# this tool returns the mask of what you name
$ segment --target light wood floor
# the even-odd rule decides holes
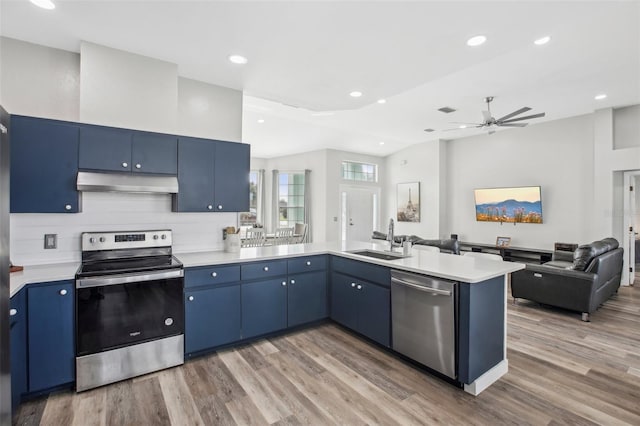
[[[183,366],[82,393],[63,392],[23,404],[14,418],[14,425],[155,425],[310,424],[314,425],[335,424],[351,425],[372,424],[546,424],[640,424],[640,288],[624,288],[593,315],[590,323],[580,322],[580,315],[523,302],[508,309],[509,373],[478,397],[474,397],[381,351],[335,325],[324,325],[189,361]]]

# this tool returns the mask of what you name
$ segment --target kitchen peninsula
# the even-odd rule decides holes
[[[218,251],[174,254],[185,266],[185,359],[200,356],[241,342],[304,325],[312,325],[329,318],[363,336],[380,349],[398,353],[394,338],[391,271],[399,271],[434,280],[455,282],[457,290],[453,294],[455,302],[455,346],[451,349],[456,362],[454,375],[443,373],[437,366],[422,363],[431,372],[476,396],[508,371],[506,355],[506,275],[525,267],[520,264],[414,250],[412,256],[389,260],[378,259],[353,253],[354,251],[387,249],[383,244],[353,242],[300,244],[241,249],[237,254]],[[48,266],[29,267],[11,277],[11,298],[18,299],[22,288],[31,284],[73,279],[77,264],[51,266],[51,275],[47,275]],[[416,358],[403,351],[407,358]]]

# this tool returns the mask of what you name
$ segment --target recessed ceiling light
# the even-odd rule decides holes
[[[471,38],[467,40],[467,45],[469,46],[473,46],[473,47],[481,45],[486,42],[486,36],[482,35],[478,35]]]
[[[464,129],[467,128],[467,125],[460,125],[459,127],[460,129]]]
[[[44,9],[51,10],[55,8],[55,4],[50,0],[30,0],[33,4],[39,7]]]
[[[378,99],[377,102],[379,104],[385,104],[387,102],[386,99]]]
[[[606,94],[599,94],[594,97],[595,100],[602,100],[608,97],[607,96]]]
[[[551,39],[551,37],[549,36],[545,36],[534,41],[534,44],[539,45],[543,45],[548,43]]]
[[[352,91],[350,94],[351,97],[360,97],[362,96],[362,92],[358,91]]]
[[[257,122],[261,124],[265,122],[265,120],[263,119],[258,119]]]
[[[234,63],[235,64],[246,64],[248,61],[246,57],[239,55],[230,55],[228,58],[230,62]]]
[[[379,142],[379,145],[383,145],[386,143],[384,142]]]

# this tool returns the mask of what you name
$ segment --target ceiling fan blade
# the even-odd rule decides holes
[[[482,111],[483,118],[485,122],[490,121],[492,117],[490,111]]]
[[[539,114],[535,114],[527,116],[516,118],[514,118],[510,120],[502,121],[498,121],[499,124],[510,123],[517,121],[525,120],[543,117],[545,116],[545,113],[537,113]]]
[[[532,109],[528,107],[524,107],[520,109],[504,116],[496,120],[496,121],[500,122],[501,121],[506,120],[515,116],[531,110]]]
[[[484,125],[484,123],[480,123],[462,122],[448,122],[451,124],[460,124],[476,126],[480,126]]]
[[[503,127],[524,127],[528,125],[528,123],[506,123],[504,124],[498,124],[498,126]]]

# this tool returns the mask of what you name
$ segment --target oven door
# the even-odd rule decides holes
[[[76,355],[81,356],[166,337],[183,334],[184,330],[184,304],[183,300],[184,272],[180,269],[144,273],[115,275],[76,279]]]

